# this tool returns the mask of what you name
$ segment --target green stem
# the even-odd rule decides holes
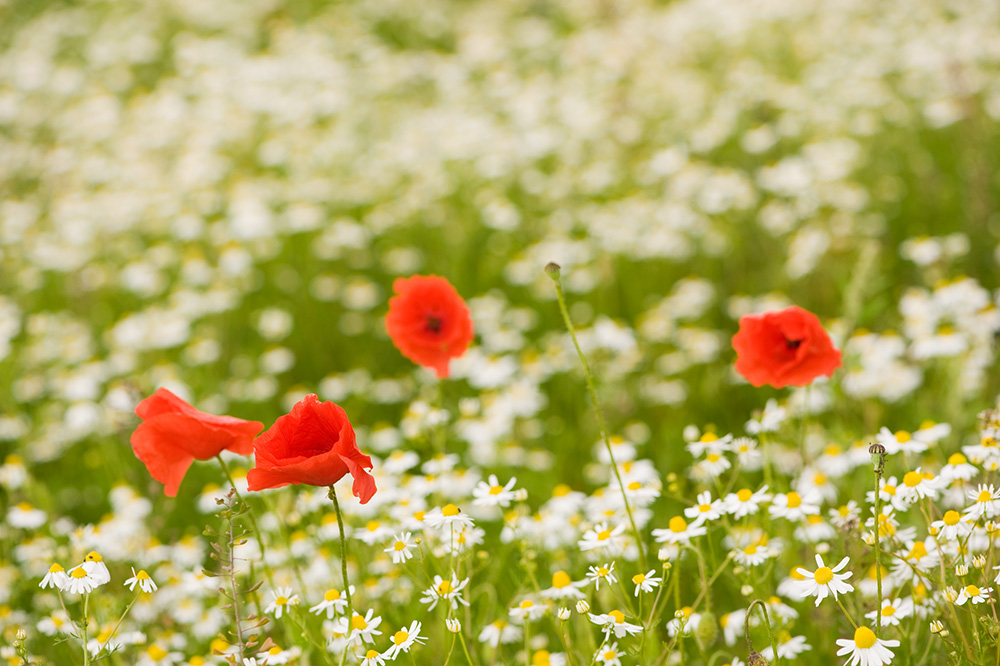
[[[89,593],[84,594],[84,612],[82,624],[83,634],[83,656],[84,666],[89,666],[90,662],[90,656],[88,644],[89,642],[88,628],[89,618]]]
[[[559,266],[550,263],[546,268],[546,272],[553,281],[555,286],[558,302],[562,316],[584,370],[588,389],[594,408],[602,440],[608,452],[610,462],[622,494],[622,498],[636,541],[639,552],[640,565],[643,570],[647,570],[643,541],[627,498],[626,490],[613,454],[604,419],[597,397],[593,375],[588,362],[580,346],[566,305],[559,274]]]
[[[354,609],[350,589],[347,568],[347,554],[346,539],[344,525],[344,521],[334,485],[330,485],[329,488],[328,496],[333,502],[338,522],[341,547],[341,562],[344,590],[349,608],[353,613]]]
[[[880,537],[880,524],[881,510],[880,489],[881,471],[879,468],[876,472],[875,503],[875,509],[876,513],[874,534],[877,588],[876,637],[881,637],[881,622],[883,597],[882,586],[882,573],[881,560]]]
[[[128,605],[105,642],[105,645],[109,645],[114,636],[136,601],[141,593],[141,590],[136,593],[132,600]]]
[[[238,489],[234,479],[227,464],[220,454],[215,456],[218,461],[238,500],[241,504],[245,504],[249,509],[246,514],[252,525],[261,553],[261,561],[263,562],[265,574],[272,589],[277,589],[271,568],[267,561],[265,544],[263,534],[259,527],[252,509],[248,503],[245,503]]]
[[[744,620],[744,630],[748,648],[748,652],[754,652],[753,646],[751,640],[749,626],[750,617],[755,606],[759,606],[762,612],[765,624],[767,628],[770,641],[773,653],[774,662],[774,666],[778,666],[780,662],[777,648],[777,644],[769,618],[766,603],[759,599],[757,599],[752,602],[747,610]]]

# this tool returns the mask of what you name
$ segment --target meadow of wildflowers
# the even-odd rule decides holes
[[[1000,369],[996,359],[1000,327],[1000,4],[981,0],[562,0],[157,0],[0,0],[0,664],[67,666],[330,665],[525,666],[1000,665]]]

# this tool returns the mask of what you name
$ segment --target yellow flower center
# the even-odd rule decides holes
[[[741,502],[745,502],[749,501],[753,494],[751,490],[745,488],[738,491],[737,496]]]
[[[928,554],[925,543],[921,541],[916,541],[913,545],[910,552],[907,556],[908,559],[920,559],[924,557]]]
[[[895,614],[896,610],[893,606],[887,604],[882,610],[882,615],[887,617],[891,616]]]
[[[756,554],[757,550],[757,546],[754,544],[752,544],[744,548],[743,552],[747,555],[752,555]]]
[[[617,655],[617,651],[609,650],[604,653],[605,661],[610,661],[616,659]]]
[[[614,618],[616,624],[620,624],[625,622],[625,616],[621,611],[617,610],[613,610],[608,613],[608,615]]]
[[[896,496],[896,485],[885,484],[883,488],[884,492],[891,496]]]
[[[640,573],[633,576],[632,581],[636,584],[640,584],[644,582],[646,578],[644,574]]]
[[[943,519],[944,523],[949,526],[953,526],[959,523],[960,519],[960,515],[957,511],[949,510],[944,514]]]
[[[95,551],[91,551],[85,558],[86,561],[98,562],[102,562],[102,556]]]
[[[980,503],[991,501],[992,497],[992,493],[986,490],[980,492],[977,498],[977,502],[982,502]]]
[[[21,502],[17,504],[17,508],[24,512],[30,511],[34,508],[30,503],[26,502]]]
[[[900,444],[905,443],[913,439],[910,433],[904,430],[900,430],[895,433],[895,437]]]
[[[567,495],[572,492],[572,488],[565,484],[558,484],[553,490],[553,497],[562,497]]]
[[[447,517],[451,517],[456,516],[460,513],[460,509],[453,504],[449,504],[442,508],[442,514]]]
[[[60,572],[64,571],[64,567],[57,563],[55,563],[50,566],[49,572],[52,573]]]
[[[405,630],[401,630],[396,632],[393,636],[393,641],[395,645],[400,645],[409,639],[409,634]]]
[[[599,576],[605,576],[609,574],[610,573],[609,569],[606,568],[602,566],[598,568],[597,572]]]
[[[959,453],[955,453],[950,456],[948,460],[948,464],[953,465],[959,465],[967,463],[967,458],[963,454]]]
[[[669,528],[672,532],[676,533],[680,533],[684,532],[687,528],[687,523],[681,516],[676,516],[671,518],[669,522]]]
[[[710,504],[702,504],[698,506],[700,513],[704,513],[710,511],[712,507],[711,506]]]
[[[601,541],[609,539],[611,535],[611,530],[604,530],[599,532],[597,536],[597,540]]]
[[[544,650],[540,650],[532,655],[532,666],[550,666],[550,653]]]
[[[710,453],[706,458],[707,461],[711,463],[715,463],[719,461],[721,457],[720,455],[715,453]]]
[[[522,609],[526,609],[530,608],[534,606],[534,603],[530,600],[525,600],[520,603],[520,608]]]
[[[70,575],[74,578],[81,579],[87,576],[87,572],[80,566],[72,571]]]
[[[335,589],[330,589],[325,592],[324,597],[324,601],[334,601],[340,599],[341,595],[339,591]]]
[[[831,456],[835,456],[840,454],[843,450],[837,445],[833,444],[826,447],[824,451],[826,455]]]
[[[567,587],[572,583],[570,576],[564,571],[557,571],[552,578],[552,586],[559,589]]]
[[[868,649],[875,645],[876,637],[873,631],[866,627],[862,626],[855,631],[854,640],[857,647],[861,649]]]
[[[628,490],[636,491],[642,488],[642,484],[636,481],[632,481],[628,486]]]
[[[903,481],[906,486],[911,488],[919,485],[923,478],[918,472],[912,471],[905,474],[903,478]]]
[[[492,495],[497,495],[504,491],[504,487],[499,485],[495,485],[490,487],[489,494]]]
[[[405,549],[406,547],[406,543],[402,541],[396,541],[394,545],[394,550],[397,551],[401,551]]]
[[[368,659],[373,659],[378,656],[379,656],[380,653],[375,650],[371,649],[366,652],[365,658]]]
[[[815,571],[814,576],[815,581],[819,584],[824,585],[830,582],[833,578],[833,571],[828,567],[820,567]]]
[[[796,508],[800,506],[802,502],[801,497],[797,492],[792,491],[787,494],[787,504],[788,508]]]
[[[380,522],[376,520],[372,520],[374,521],[369,521],[366,525],[366,529],[371,532],[376,531],[380,526]]]
[[[355,630],[363,630],[367,628],[367,623],[363,617],[359,615],[354,615],[351,620],[351,628]]]
[[[288,601],[288,598],[284,596],[278,596],[275,601],[276,605],[280,606],[287,605]]]
[[[970,585],[965,588],[966,595],[970,597],[974,597],[979,596],[980,590],[976,585]]]
[[[707,432],[700,437],[700,442],[704,443],[708,443],[716,441],[720,438],[713,433]]]
[[[157,645],[152,645],[147,649],[147,653],[150,658],[155,661],[159,661],[166,657],[168,653],[162,648]]]
[[[817,485],[825,485],[827,482],[827,478],[824,474],[817,472],[813,478],[813,482]]]
[[[452,589],[451,583],[447,580],[443,580],[439,585],[438,583],[436,590],[439,595],[443,595],[449,593]]]

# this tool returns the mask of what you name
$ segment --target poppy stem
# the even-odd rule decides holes
[[[554,263],[549,263],[545,268],[546,272],[553,281],[555,286],[557,298],[562,316],[577,353],[582,363],[588,389],[594,408],[601,436],[608,453],[611,467],[617,479],[622,495],[623,502],[635,537],[639,554],[640,565],[643,571],[647,570],[643,541],[632,512],[626,493],[626,489],[614,457],[602,411],[597,397],[593,375],[588,362],[579,344],[565,301],[560,278],[560,267]]]
[[[341,562],[344,590],[349,608],[353,614],[354,609],[350,589],[347,568],[347,549],[343,515],[342,514],[334,485],[330,485],[329,488],[328,496],[333,502],[338,522],[341,547]]]

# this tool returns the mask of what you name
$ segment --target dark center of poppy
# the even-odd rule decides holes
[[[441,318],[434,316],[428,316],[426,322],[426,329],[434,333],[440,332],[443,322]]]
[[[786,347],[790,350],[794,350],[798,348],[802,342],[802,340],[796,340],[786,339]]]

